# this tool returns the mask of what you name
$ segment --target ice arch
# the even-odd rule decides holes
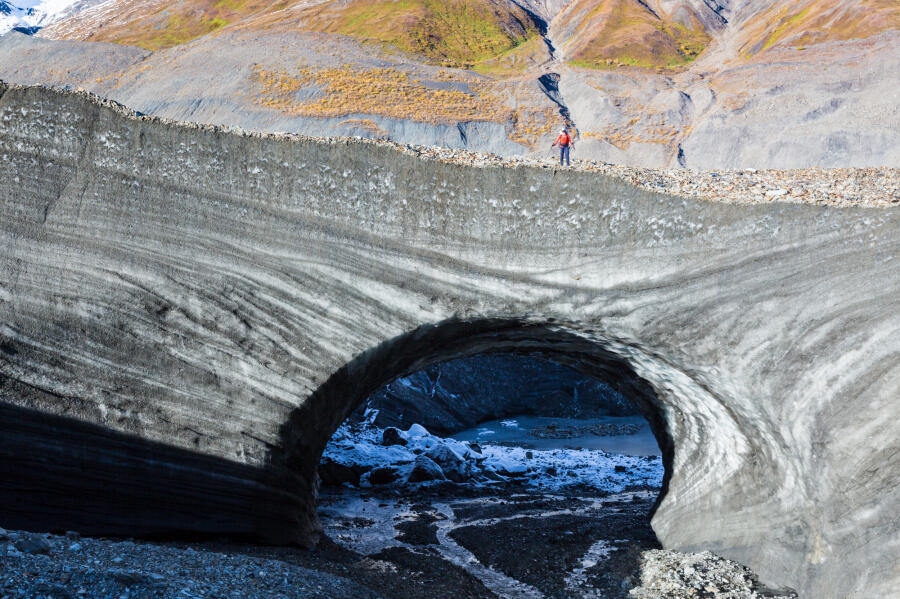
[[[86,94],[0,85],[0,503],[4,526],[130,534],[224,533],[306,543],[315,535],[312,471],[329,431],[364,389],[425,359],[487,348],[536,349],[618,378],[656,411],[657,433],[672,440],[669,488],[652,521],[663,545],[679,549],[708,548],[751,565],[768,581],[792,585],[814,597],[891,596],[899,585],[900,439],[900,209],[825,208],[793,204],[725,205],[651,193],[597,173],[452,164],[424,159],[385,144],[253,135],[144,118]]]

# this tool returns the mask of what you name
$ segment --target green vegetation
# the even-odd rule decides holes
[[[380,115],[392,118],[436,124],[455,124],[461,122],[483,121],[509,124],[509,137],[516,142],[533,146],[548,137],[559,118],[558,111],[552,108],[530,109],[513,109],[506,106],[501,96],[502,84],[459,72],[441,71],[437,80],[465,83],[468,92],[452,89],[435,89],[401,70],[390,68],[359,69],[348,66],[329,68],[302,67],[292,72],[279,68],[268,69],[258,65],[252,69],[258,104],[290,115],[324,117],[352,117],[356,115]],[[319,98],[301,101],[295,96],[300,89],[318,88],[322,93]],[[343,123],[361,124],[365,119],[352,119]]]
[[[538,36],[538,31],[526,13],[517,7],[488,0],[359,0],[347,3],[341,0],[313,7],[306,12],[307,26],[314,30],[347,35],[390,45],[404,52],[423,56],[431,63],[451,67],[471,68],[480,63],[504,55]]]
[[[132,35],[125,35],[114,40],[116,42],[121,44],[134,45],[153,51],[167,48],[183,44],[227,25],[229,21],[216,17],[202,17],[198,19],[191,19],[182,13],[169,14],[165,27],[149,32]]]
[[[788,18],[784,18],[775,29],[769,37],[761,50],[765,50],[784,38],[788,31],[806,18],[810,11],[809,6],[798,13]]]
[[[191,0],[185,2],[168,4],[155,12],[133,20],[128,20],[121,23],[113,21],[88,38],[91,41],[104,41],[137,46],[153,51],[169,48],[183,44],[218,30],[261,10],[273,10],[278,7],[262,0]]]
[[[867,38],[891,29],[900,29],[900,0],[862,0],[849,6],[836,0],[807,0],[792,7],[764,12],[746,25],[748,42],[742,47],[742,55],[749,60],[753,55],[781,45],[790,45],[800,50],[821,43]]]
[[[576,40],[580,40],[570,62],[577,66],[599,69],[612,69],[625,66],[653,69],[679,69],[694,61],[707,47],[712,39],[697,18],[689,27],[682,23],[662,19],[637,0],[604,0],[595,6],[576,30]]]

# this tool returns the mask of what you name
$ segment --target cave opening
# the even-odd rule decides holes
[[[647,397],[635,398],[628,385],[560,362],[540,352],[491,351],[431,363],[386,382],[365,397],[335,431],[319,462],[319,519],[330,542],[372,561],[374,567],[393,571],[392,584],[409,579],[411,597],[417,580],[426,579],[429,596],[540,597],[627,597],[637,578],[641,552],[660,547],[649,521],[667,476],[656,427],[650,425]]]

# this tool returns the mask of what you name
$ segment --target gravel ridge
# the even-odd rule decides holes
[[[116,102],[83,90],[42,85],[30,86],[8,83],[0,80],[0,99],[7,91],[34,88],[48,89],[58,94],[85,98],[98,105],[111,109],[127,118],[156,122],[166,125],[227,133],[248,137],[331,144],[363,144],[391,148],[401,153],[415,157],[471,167],[538,168],[595,173],[623,180],[640,188],[662,193],[710,201],[737,204],[798,203],[839,207],[900,207],[900,169],[887,167],[772,170],[745,169],[737,170],[657,169],[625,166],[590,160],[575,159],[570,167],[560,167],[557,160],[547,157],[505,157],[491,153],[397,143],[392,141],[357,137],[316,137],[287,133],[267,133],[245,130],[238,127],[198,124],[145,115]]]

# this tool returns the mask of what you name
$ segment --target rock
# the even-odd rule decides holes
[[[121,584],[128,586],[143,585],[149,585],[156,584],[156,581],[149,575],[141,571],[132,569],[128,570],[122,569],[110,569],[106,574]]]
[[[406,439],[402,437],[400,431],[394,427],[387,427],[382,434],[382,445],[387,446],[399,445],[404,446],[408,443]]]
[[[354,464],[349,467],[359,478],[373,469],[371,465],[363,464]]]
[[[70,590],[63,585],[59,584],[54,584],[47,582],[41,582],[32,587],[31,592],[37,597],[46,597],[56,599],[70,599],[74,596]]]
[[[470,357],[439,363],[392,382],[375,392],[354,414],[360,422],[375,413],[373,423],[382,428],[404,426],[412,422],[420,424],[433,434],[445,435],[473,427],[481,422],[513,414],[566,417],[594,416],[606,413],[613,415],[637,415],[635,406],[626,398],[612,388],[571,369],[539,357],[513,354],[495,354]]]
[[[468,445],[469,449],[474,452],[478,454],[482,454],[483,452],[482,448],[478,443],[474,442],[469,442]]]
[[[406,432],[408,438],[413,438],[431,436],[429,432],[426,428],[419,424],[413,424]]]
[[[9,534],[5,529],[1,528],[0,529],[0,541],[7,540],[9,539]]]
[[[533,452],[531,451],[526,451],[525,455],[526,459],[533,459]]]
[[[525,477],[527,472],[524,469],[501,467],[496,469],[497,474],[508,478]]]
[[[337,462],[329,458],[323,458],[320,462],[318,468],[318,474],[323,485],[328,486],[339,486],[345,483],[358,486],[360,475],[351,468],[343,464]]]
[[[628,468],[622,465],[616,465],[614,469],[615,473],[626,473],[628,472]]]
[[[369,477],[371,484],[378,485],[388,484],[396,480],[398,477],[397,471],[390,467],[379,467],[371,470]]]
[[[440,466],[430,458],[424,455],[421,455],[416,458],[413,469],[410,474],[407,480],[411,483],[423,482],[435,480],[446,480],[446,476]]]
[[[18,538],[15,543],[15,548],[23,553],[36,554],[44,554],[49,553],[52,547],[49,541],[43,535],[31,533],[26,533]]]
[[[77,552],[81,551],[83,547],[81,543],[76,542],[69,545],[68,550],[71,552]]]
[[[444,445],[437,445],[427,452],[425,455],[439,465],[446,477],[454,482],[463,482],[471,477],[472,473],[472,468],[461,456],[448,446]]]

